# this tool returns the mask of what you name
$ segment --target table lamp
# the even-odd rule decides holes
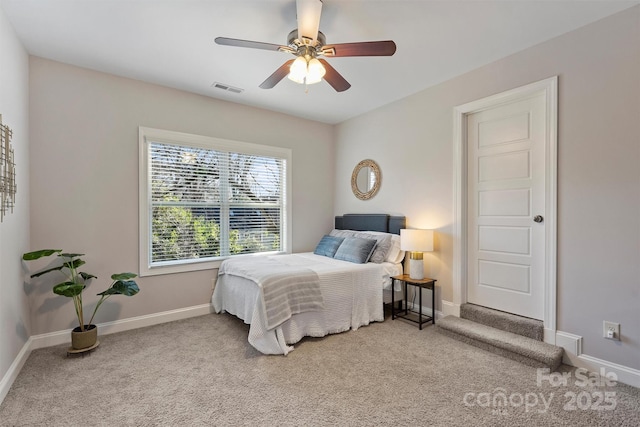
[[[409,275],[411,279],[421,280],[424,279],[423,252],[428,252],[433,251],[433,230],[419,229],[400,229],[401,249],[410,253],[409,262]]]

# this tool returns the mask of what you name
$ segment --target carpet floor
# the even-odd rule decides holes
[[[233,316],[213,314],[100,337],[101,346],[85,357],[66,357],[67,345],[33,350],[0,408],[0,426],[442,426],[640,426],[640,390],[623,384],[604,384],[606,380],[563,365],[560,372],[551,375],[439,334],[431,325],[420,331],[415,325],[399,320],[376,323],[360,329],[317,339],[305,339],[287,356],[264,356],[247,343],[248,326]]]

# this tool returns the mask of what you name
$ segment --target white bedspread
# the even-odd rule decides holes
[[[324,307],[319,277],[313,270],[303,267],[289,257],[277,256],[270,257],[246,257],[232,258],[224,261],[219,268],[218,276],[231,275],[244,278],[252,281],[260,288],[260,299],[266,314],[266,324],[269,330],[275,328],[290,318],[294,314],[311,311],[319,311]]]
[[[292,265],[303,266],[317,273],[320,279],[320,286],[325,306],[325,310],[295,314],[276,328],[268,329],[263,304],[259,303],[260,294],[257,284],[244,278],[227,274],[218,277],[212,300],[215,311],[219,313],[225,311],[244,320],[250,327],[248,340],[250,344],[264,354],[286,354],[294,349],[291,345],[299,341],[305,336],[320,337],[357,328],[372,322],[384,320],[383,303],[383,288],[390,284],[389,275],[397,274],[397,267],[392,264],[356,264],[316,255],[312,253],[302,253],[289,255],[276,255],[272,257],[287,257],[286,262]]]

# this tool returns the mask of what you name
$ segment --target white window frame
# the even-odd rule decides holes
[[[276,253],[290,253],[291,249],[292,211],[290,200],[292,188],[291,172],[292,168],[290,149],[210,137],[166,130],[143,127],[139,127],[139,273],[140,277],[212,269],[218,268],[224,257],[215,259],[197,260],[179,260],[152,266],[150,261],[151,211],[151,206],[149,158],[149,147],[151,143],[162,143],[208,149],[214,149],[252,155],[281,158],[285,160],[285,179],[283,199],[282,226],[282,250]],[[236,256],[254,256],[254,254]]]

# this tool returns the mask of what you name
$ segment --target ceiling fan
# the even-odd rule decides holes
[[[273,88],[277,84],[286,76],[294,82],[307,85],[317,83],[324,79],[337,91],[341,92],[348,89],[352,86],[324,59],[317,57],[391,56],[396,52],[396,45],[392,40],[346,43],[327,45],[325,36],[319,29],[322,6],[322,0],[296,0],[297,18],[297,29],[292,30],[288,36],[288,42],[287,46],[268,43],[221,37],[215,39],[216,44],[223,45],[277,51],[292,54],[297,57],[286,62],[264,81],[259,87],[265,89]]]

